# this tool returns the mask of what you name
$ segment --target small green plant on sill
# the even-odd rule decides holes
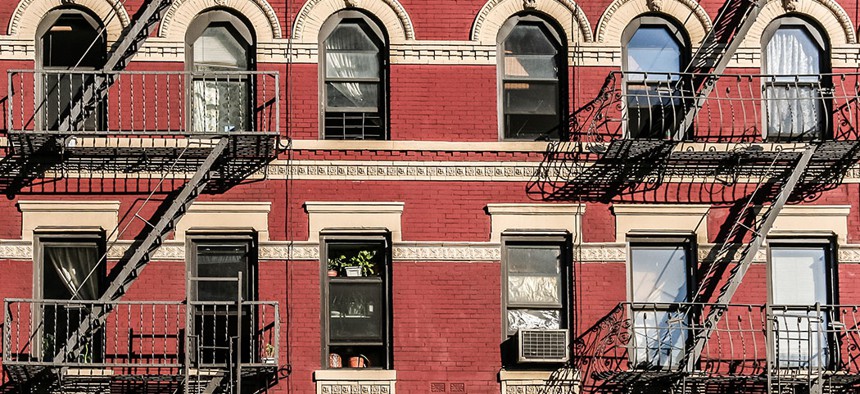
[[[334,271],[341,272],[343,268],[344,268],[350,264],[347,263],[347,259],[345,255],[340,256],[335,258],[329,258],[327,263],[328,267],[328,270],[332,270]]]
[[[349,259],[349,265],[353,266],[357,266],[361,267],[363,276],[375,275],[373,258],[375,257],[376,251],[361,250],[354,256]]]

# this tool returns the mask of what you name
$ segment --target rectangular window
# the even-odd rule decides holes
[[[64,233],[62,234],[37,234],[36,243],[36,265],[37,269],[35,295],[42,302],[36,326],[42,331],[38,336],[41,358],[45,361],[52,361],[58,354],[89,312],[91,306],[85,302],[98,299],[103,289],[106,270],[104,262],[105,252],[104,233]],[[77,362],[97,362],[103,358],[102,352],[91,351],[78,358]],[[102,349],[103,335],[97,331],[91,338],[87,348],[92,349]]]
[[[193,337],[196,342],[192,347],[196,349],[195,355],[198,365],[226,365],[240,357],[242,363],[256,362],[251,357],[257,357],[259,344],[255,337],[257,332],[254,305],[245,302],[256,300],[256,244],[254,235],[241,236],[207,235],[192,235],[189,250],[189,270],[192,276],[189,282],[190,302],[194,309]],[[237,336],[242,336],[238,343],[232,343]],[[241,308],[237,307],[239,300],[243,303]]]
[[[631,364],[637,368],[652,368],[667,369],[677,367],[683,357],[689,334],[690,310],[683,304],[689,301],[694,268],[695,235],[687,236],[658,236],[636,237],[629,235],[629,273],[632,326],[633,333],[630,343]]]
[[[770,256],[769,275],[774,322],[773,328],[775,351],[778,366],[784,368],[800,368],[825,367],[829,365],[832,345],[835,338],[830,337],[830,328],[835,316],[829,305],[833,303],[834,295],[835,269],[831,243],[828,238],[817,240],[781,239],[771,239],[769,247]]]
[[[505,334],[511,336],[521,329],[565,329],[569,326],[568,309],[570,295],[568,287],[571,263],[569,243],[569,235],[565,233],[551,234],[515,234],[508,232],[503,235],[503,286]]]
[[[390,270],[391,254],[389,236],[378,232],[361,234],[341,234],[322,235],[322,277],[323,365],[329,368],[360,368],[365,367],[387,369],[392,369],[391,345]]]

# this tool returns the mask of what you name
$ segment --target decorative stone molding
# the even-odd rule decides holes
[[[652,13],[658,11],[683,23],[692,44],[696,45],[702,41],[705,35],[712,27],[711,18],[696,0],[614,0],[605,10],[598,23],[596,41],[613,45],[620,45],[623,31],[634,18],[646,13]]]
[[[314,372],[314,380],[316,383],[316,394],[395,394],[396,371],[390,370],[362,370],[332,369],[330,370],[319,370]]]
[[[54,8],[71,5],[86,8],[99,17],[106,26],[106,33],[108,42],[116,41],[124,28],[130,24],[130,18],[121,0],[20,0],[11,17],[7,31],[8,35],[28,40],[34,42],[37,28],[45,14]]]
[[[838,243],[846,243],[848,234],[848,219],[851,209],[851,205],[786,205],[782,210],[777,217],[770,232],[800,231],[815,232],[822,231],[836,233]]]
[[[831,47],[842,47],[848,44],[857,44],[857,37],[850,17],[842,6],[833,0],[770,0],[761,10],[755,22],[750,28],[741,44],[741,48],[748,48],[757,50],[761,53],[761,41],[764,31],[773,20],[789,13],[805,15],[819,23],[825,29],[823,33],[828,36]],[[760,67],[759,62],[754,62],[751,66]],[[786,6],[786,2],[791,3]]]
[[[118,226],[118,216],[121,202],[115,201],[18,201],[18,206],[22,214],[22,240],[32,241],[34,230],[41,227],[56,229],[60,231],[65,227],[71,229],[87,227],[104,229],[109,237],[114,237],[118,236],[114,231]]]
[[[241,227],[252,228],[256,231],[260,242],[269,240],[268,221],[268,215],[271,209],[271,202],[194,202],[189,208],[187,213],[176,223],[174,238],[178,240],[184,239],[186,231],[192,228],[206,228],[210,229],[221,228],[234,228]]]
[[[538,11],[553,18],[557,24],[563,28],[568,39],[569,46],[576,43],[593,41],[592,29],[585,14],[579,5],[571,0],[489,0],[478,13],[473,25],[470,36],[472,40],[488,45],[496,46],[498,32],[502,25],[512,16],[523,11]]]
[[[512,203],[496,203],[487,205],[487,210],[491,217],[491,225],[490,242],[499,242],[503,231],[516,229],[539,230],[566,230],[576,237],[581,233],[581,218],[585,211],[585,204],[534,204]]]
[[[495,263],[501,261],[500,244],[486,242],[445,244],[417,242],[396,243],[393,247],[393,261],[398,262],[446,262],[454,264],[459,263],[482,262]],[[307,242],[295,243],[279,241],[261,243],[258,252],[258,260],[263,261],[320,261],[319,244]],[[625,243],[590,243],[574,245],[574,260],[578,263],[622,263],[626,261],[627,247]],[[33,259],[32,241],[19,240],[0,240],[0,259],[28,261]],[[185,243],[180,241],[166,241],[154,254],[153,261],[185,261]],[[860,244],[839,245],[838,260],[840,264],[860,264]],[[109,260],[117,260],[123,256],[131,245],[131,241],[122,240],[111,244],[108,254]],[[700,244],[698,250],[699,261],[706,261],[713,249],[720,245]],[[755,263],[766,263],[767,249],[761,248],[753,259]]]
[[[558,394],[579,393],[580,377],[579,371],[569,368],[561,368],[551,371],[512,371],[500,370],[499,375],[503,394]]]
[[[613,204],[612,208],[616,218],[616,242],[626,242],[627,233],[636,230],[648,230],[661,231],[682,230],[696,232],[698,243],[702,244],[708,242],[707,216],[710,209],[710,205],[650,204]]]
[[[391,232],[392,242],[400,241],[402,236],[401,225],[401,216],[405,204],[401,202],[305,202],[305,208],[308,214],[309,226],[309,241],[318,241],[320,231],[327,228],[384,228]]]
[[[291,36],[295,42],[317,44],[320,29],[322,25],[332,14],[347,8],[358,8],[364,10],[378,18],[387,32],[392,45],[415,40],[416,38],[412,21],[405,9],[398,0],[351,0],[352,5],[348,5],[344,0],[308,0],[299,11],[295,20]]]
[[[196,16],[207,9],[218,7],[231,9],[248,19],[253,27],[258,43],[271,41],[282,38],[282,30],[276,12],[267,0],[174,0],[164,17],[159,26],[158,37],[175,42],[184,42],[187,28]]]

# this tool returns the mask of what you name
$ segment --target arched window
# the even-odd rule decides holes
[[[501,28],[498,35],[500,62],[499,66],[500,92],[500,121],[504,139],[521,139],[528,140],[556,138],[567,131],[562,129],[566,104],[567,93],[565,89],[567,58],[566,39],[559,34],[560,30],[541,18],[533,15],[523,15],[510,18]]]
[[[186,34],[186,59],[187,69],[192,72],[190,110],[191,118],[190,131],[200,133],[216,133],[249,130],[252,116],[250,91],[252,81],[249,74],[242,71],[253,70],[254,36],[251,30],[243,20],[227,11],[213,10],[198,15],[191,24]]]
[[[387,140],[387,41],[385,33],[376,22],[360,12],[348,10],[337,13],[328,19],[320,31],[320,106],[322,125],[322,138],[328,139]]]
[[[627,137],[635,139],[684,139],[684,133],[677,129],[683,120],[685,112],[684,102],[681,98],[684,79],[680,73],[688,59],[689,40],[674,23],[660,17],[652,16],[643,16],[636,19],[628,25],[623,34],[623,66],[625,73],[625,82],[627,126]]]
[[[92,83],[92,75],[75,71],[88,71],[102,68],[106,57],[106,37],[102,22],[95,16],[83,10],[60,8],[48,12],[38,26],[36,35],[37,43],[37,64],[45,72],[41,74],[41,88],[39,95],[38,121],[45,130],[58,130],[61,126],[70,129],[72,121],[71,116],[73,99],[77,97],[86,83]],[[103,105],[97,105],[95,110],[85,114],[81,125],[88,130],[98,129],[103,122],[104,110]]]
[[[829,128],[829,120],[825,114],[829,104],[822,89],[830,86],[830,82],[823,73],[829,73],[828,45],[820,30],[802,19],[794,17],[783,17],[772,22],[763,35],[763,73],[767,75],[762,80],[767,107],[766,118],[766,140],[804,140],[825,138]]]

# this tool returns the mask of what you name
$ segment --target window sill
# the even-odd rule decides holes
[[[387,393],[392,394],[395,392],[396,370],[352,369],[331,369],[327,370],[320,370],[314,371],[313,377],[316,384],[316,394],[345,393],[349,392],[360,393],[370,392],[375,393]]]

